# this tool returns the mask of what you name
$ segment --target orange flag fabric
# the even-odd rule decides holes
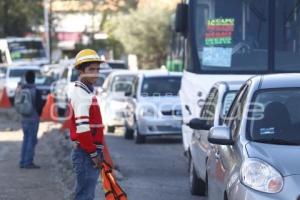
[[[104,161],[102,165],[101,174],[102,182],[102,186],[105,193],[105,199],[108,200],[128,200],[127,198],[127,194],[125,193],[117,182],[115,177],[112,171],[112,167],[106,162]]]

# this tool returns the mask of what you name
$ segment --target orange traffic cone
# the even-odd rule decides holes
[[[56,122],[58,117],[58,115],[55,107],[54,98],[52,94],[48,94],[46,104],[44,105],[41,117],[41,121],[52,121]]]
[[[2,97],[0,101],[0,107],[5,108],[11,108],[12,106],[7,94],[6,89],[5,87],[3,90],[3,92]]]
[[[60,127],[61,132],[62,132],[70,128],[70,120],[68,117],[63,123],[61,129]]]

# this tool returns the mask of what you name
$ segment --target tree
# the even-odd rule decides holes
[[[141,68],[158,68],[165,63],[167,55],[167,50],[169,38],[170,15],[170,11],[164,9],[159,7],[152,7],[145,7],[130,11],[129,14],[122,14],[115,18],[109,25],[106,30],[112,33],[115,38],[121,41],[127,53],[133,54],[137,55],[139,60],[139,64]]]
[[[0,37],[11,36],[22,36],[26,33],[31,32],[33,27],[37,27],[39,25],[43,23],[43,0],[1,0],[0,3]]]

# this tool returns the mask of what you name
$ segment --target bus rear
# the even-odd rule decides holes
[[[46,52],[41,39],[37,38],[7,38],[3,39],[0,39],[0,63],[17,65],[22,65],[26,64],[35,65],[43,65],[49,63],[49,59],[47,57]]]

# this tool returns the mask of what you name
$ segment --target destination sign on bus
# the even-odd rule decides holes
[[[232,34],[234,30],[234,26],[235,20],[231,18],[225,19],[221,19],[214,19],[208,20],[207,26],[207,30],[205,36],[205,44],[206,46],[225,45],[230,45],[232,42]]]

